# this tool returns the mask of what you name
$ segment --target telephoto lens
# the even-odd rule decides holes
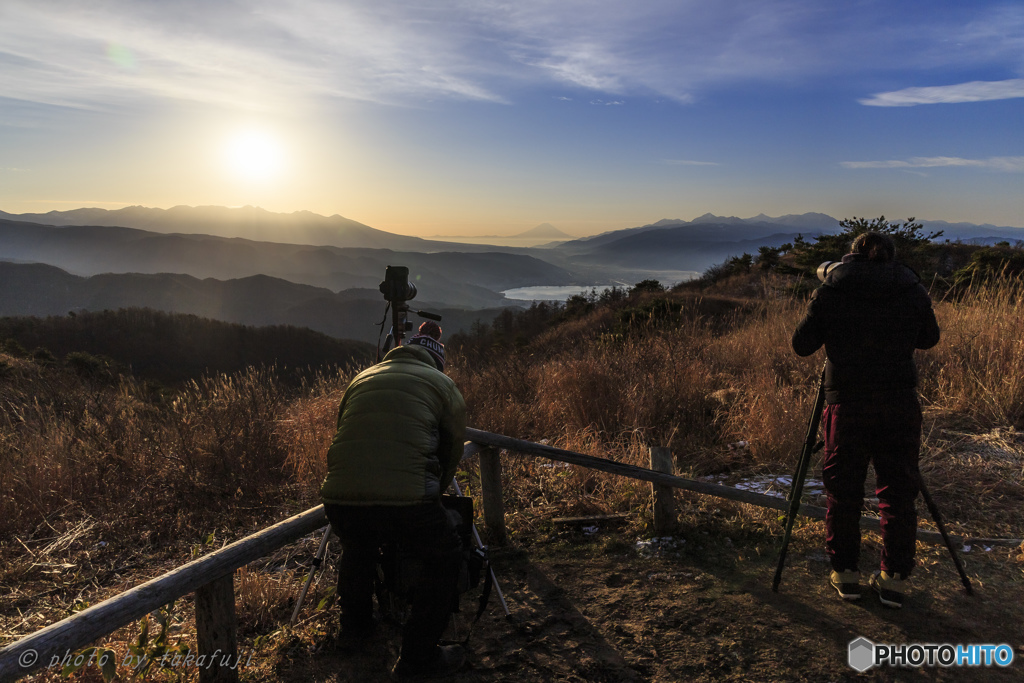
[[[819,265],[816,272],[817,277],[820,281],[824,282],[829,273],[837,266],[841,264],[841,262],[834,262],[826,261]]]

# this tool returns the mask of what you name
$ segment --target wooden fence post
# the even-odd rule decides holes
[[[678,530],[676,505],[673,487],[652,482],[653,502],[654,532],[655,536],[661,536],[670,535]],[[650,447],[650,469],[670,475],[674,475],[674,462],[671,449],[663,447]]]
[[[203,661],[199,668],[199,683],[235,683],[239,682],[238,669],[240,656],[237,650],[237,625],[233,579],[235,573],[231,572],[195,590],[195,608],[198,652]]]
[[[503,544],[507,537],[505,525],[501,472],[501,466],[498,448],[489,447],[481,450],[479,454],[481,490],[484,512],[484,519],[492,541],[498,544]]]

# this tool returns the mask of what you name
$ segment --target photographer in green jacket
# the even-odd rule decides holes
[[[465,426],[465,401],[453,381],[443,374],[445,359],[440,327],[428,320],[406,344],[390,351],[382,362],[360,373],[348,386],[340,404],[337,431],[327,455],[329,472],[321,488],[326,514],[344,549],[339,566],[338,590],[343,637],[359,639],[370,635],[374,629],[372,595],[380,544],[397,543],[420,561],[422,568],[416,584],[411,615],[404,628],[401,653],[394,672],[400,676],[439,676],[454,672],[463,664],[465,655],[459,646],[438,646],[456,596],[456,585],[461,559],[461,543],[451,519],[441,503],[441,495],[450,484],[463,453]]]

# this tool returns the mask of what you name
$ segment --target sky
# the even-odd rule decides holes
[[[0,5],[0,210],[15,214],[89,207],[258,206],[271,211],[337,214],[389,232],[422,236],[514,234],[546,222],[576,237],[709,213],[742,217],[820,212],[841,218],[857,216],[959,221],[1024,227],[1024,3],[1015,1],[625,0],[81,0],[1,0]]]

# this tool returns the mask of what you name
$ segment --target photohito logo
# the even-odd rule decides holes
[[[881,665],[918,667],[925,666],[940,666],[944,667],[959,666],[1008,666],[1014,661],[1014,652],[1011,646],[1004,644],[900,644],[876,644],[863,637],[859,637],[848,644],[848,665],[860,673],[872,667]]]
[[[874,644],[862,636],[850,642],[848,648],[848,662],[850,666],[859,672],[863,672],[872,666],[874,662]]]

